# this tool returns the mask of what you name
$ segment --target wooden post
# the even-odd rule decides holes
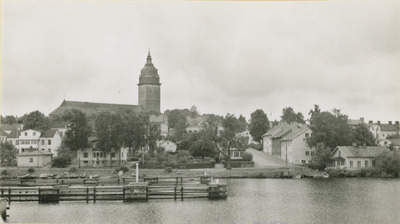
[[[41,202],[41,195],[40,186],[38,189],[38,201]]]
[[[183,186],[181,186],[181,200],[183,200]]]
[[[8,190],[9,202],[11,202],[11,188],[9,186]]]
[[[181,181],[182,186],[183,184],[183,177],[181,177],[180,179]]]
[[[4,195],[4,189],[2,187],[1,192],[1,197],[5,196]]]
[[[174,200],[178,199],[177,198],[177,185],[175,185],[174,190]]]
[[[125,202],[125,187],[123,187],[123,202]]]
[[[149,190],[148,191],[148,186],[146,186],[146,200],[148,200]]]
[[[89,187],[87,187],[86,192],[87,193],[86,198],[88,204],[89,201]]]
[[[96,186],[94,186],[93,189],[93,199],[95,203],[96,201]]]

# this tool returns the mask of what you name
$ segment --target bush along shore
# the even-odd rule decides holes
[[[400,178],[400,172],[389,172],[372,167],[368,168],[364,168],[359,170],[349,170],[331,169],[326,171],[330,176],[331,177],[342,177],[340,178],[347,177],[365,177],[386,178]]]

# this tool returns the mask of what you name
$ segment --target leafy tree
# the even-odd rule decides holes
[[[25,115],[22,118],[23,123],[24,125],[24,129],[31,129],[38,130],[42,132],[43,132],[50,128],[50,119],[42,113],[39,111],[37,110]]]
[[[313,167],[321,170],[325,168],[327,163],[328,164],[331,160],[331,150],[324,145],[324,143],[318,143],[315,147],[315,153],[312,157]]]
[[[7,124],[12,124],[17,123],[17,117],[15,117],[11,115],[8,115],[4,117],[0,117],[2,118],[1,121],[2,123]]]
[[[201,156],[204,161],[204,157],[213,157],[215,153],[216,146],[215,145],[213,137],[210,133],[205,132],[201,132],[198,136],[198,138],[189,148],[191,155],[196,156]]]
[[[9,166],[15,164],[16,162],[16,156],[18,153],[18,149],[16,149],[14,145],[8,142],[0,142],[0,159],[2,164],[8,164]]]
[[[190,116],[193,118],[197,117],[198,115],[199,117],[199,112],[196,106],[194,105],[193,105],[190,110]]]
[[[227,114],[223,120],[222,125],[224,129],[221,133],[221,134],[218,145],[217,146],[222,155],[224,156],[227,162],[227,169],[230,170],[231,168],[231,149],[235,148],[238,149],[243,149],[245,142],[242,137],[237,137],[236,134],[240,132],[240,125],[237,118],[232,114]]]
[[[248,126],[248,124],[246,120],[246,118],[241,115],[240,115],[238,119],[238,120],[240,127],[240,132],[242,132],[246,130]]]
[[[334,109],[332,113],[327,111],[321,112],[318,105],[315,105],[314,110],[311,110],[309,114],[311,115],[310,120],[310,128],[312,131],[311,137],[307,139],[308,145],[311,147],[316,147],[318,143],[323,143],[328,149],[333,150],[336,146],[343,145],[351,145],[351,130],[349,125],[347,115],[340,114],[340,110]]]
[[[66,132],[65,131],[65,136],[62,143],[72,151],[78,151],[78,155],[80,154],[80,150],[82,150],[88,146],[88,137],[90,136],[92,129],[88,122],[86,115],[82,112],[73,108],[72,110],[65,111],[63,115],[63,119],[69,122],[69,126]],[[80,168],[80,158],[78,158],[78,163]]]
[[[352,132],[352,142],[356,143],[357,145],[361,145],[366,144],[366,146],[375,146],[375,138],[368,128],[365,124],[358,124],[354,130]]]
[[[242,155],[242,159],[245,161],[252,161],[253,159],[253,155],[251,153],[247,152],[243,152]]]
[[[223,118],[214,114],[206,114],[208,115],[204,115],[205,117],[205,119],[202,123],[202,131],[206,132],[207,134],[212,136],[214,140],[215,140],[219,133],[218,132],[218,128],[220,125]]]
[[[395,177],[399,174],[400,170],[400,156],[399,152],[391,151],[386,151],[388,152],[384,152],[380,155],[375,158],[376,164],[376,169],[377,169],[382,172],[384,176],[388,175],[389,176]]]
[[[148,123],[147,125],[147,129],[145,138],[147,142],[148,147],[150,151],[150,154],[153,158],[156,147],[156,142],[161,139],[161,132],[160,125],[156,123]]]
[[[282,112],[281,120],[287,122],[289,124],[293,122],[301,123],[305,124],[304,117],[301,112],[295,113],[293,109],[294,108],[288,107],[286,108],[284,108]]]
[[[123,137],[122,139],[123,131],[123,123],[121,118],[118,114],[104,113],[100,113],[97,117],[95,121],[95,128],[96,134],[99,140],[98,139],[97,147],[106,154],[110,154],[112,149],[118,150],[118,153],[120,157],[120,152],[123,142]],[[110,164],[112,167],[112,159],[110,156]]]
[[[252,113],[251,112],[251,117],[250,121],[249,128],[250,133],[254,140],[255,141],[260,143],[262,139],[262,135],[266,133],[270,127],[269,121],[267,116],[262,109],[257,109],[257,110]]]

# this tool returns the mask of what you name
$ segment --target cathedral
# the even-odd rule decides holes
[[[76,101],[68,101],[64,100],[60,106],[49,114],[50,117],[58,116],[62,116],[64,112],[68,110],[75,109],[79,110],[83,112],[88,116],[102,112],[109,112],[113,113],[122,110],[129,110],[133,111],[137,113],[144,112],[153,112],[160,113],[160,107],[161,99],[160,89],[161,85],[159,76],[158,71],[155,67],[152,62],[152,58],[149,51],[147,56],[146,63],[144,67],[141,71],[139,78],[138,89],[138,105],[119,104],[99,103]]]

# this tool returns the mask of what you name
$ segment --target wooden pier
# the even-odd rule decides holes
[[[101,200],[120,200],[125,202],[132,201],[155,199],[167,199],[182,200],[190,198],[203,198],[218,199],[227,197],[226,189],[227,185],[223,183],[214,182],[212,177],[206,176],[199,177],[145,177],[142,182],[130,182],[126,184],[121,184],[130,180],[123,180],[117,181],[122,185],[100,186],[95,181],[89,182],[81,179],[82,183],[73,184],[69,181],[62,180],[52,186],[16,186],[0,187],[0,193],[2,198],[7,198],[9,202],[16,201],[37,201],[40,203],[66,201],[91,201],[95,202]]]

